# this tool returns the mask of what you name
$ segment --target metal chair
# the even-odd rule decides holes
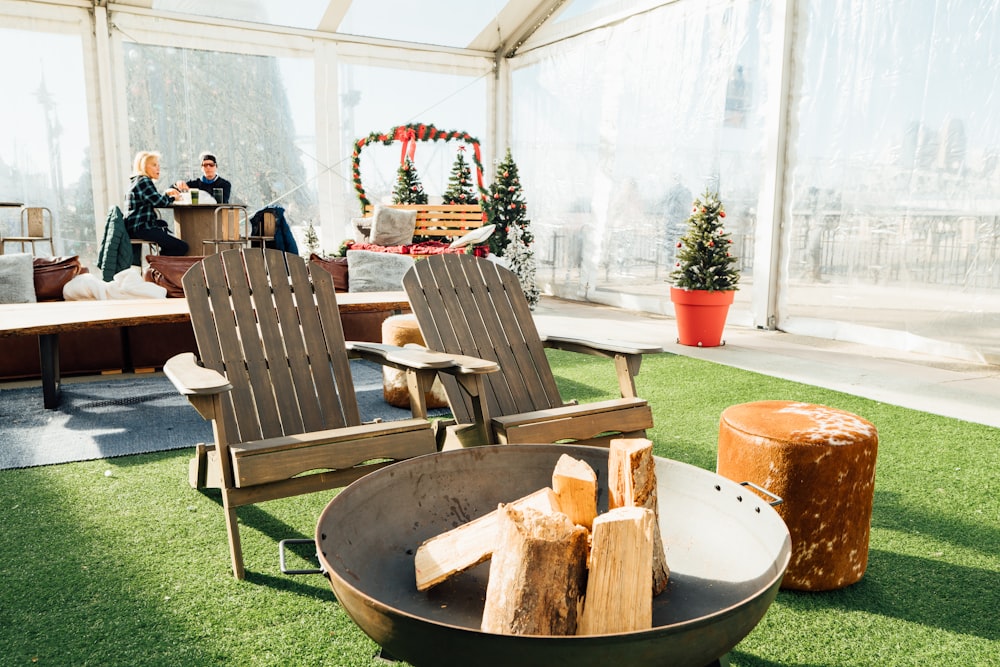
[[[142,239],[133,238],[129,240],[133,247],[138,246],[140,251],[140,267],[144,261],[147,255],[159,255],[159,246],[156,242]],[[143,246],[147,246],[147,249],[143,250]]]
[[[274,213],[270,211],[264,211],[261,215],[261,224],[256,234],[252,233],[252,226],[250,233],[249,231],[247,240],[250,247],[265,247],[266,243],[274,240],[276,229],[276,217]]]
[[[213,224],[213,237],[203,241],[204,255],[213,254],[221,250],[239,248],[248,246],[249,223],[247,213],[244,207],[236,205],[222,205],[215,208]]]
[[[54,244],[52,236],[53,216],[51,210],[46,207],[23,207],[21,211],[20,228],[21,236],[2,237],[0,249],[5,248],[7,243],[19,243],[23,253],[26,244],[31,243],[31,254],[35,256],[35,243],[46,242],[50,245],[50,255],[55,256]]]

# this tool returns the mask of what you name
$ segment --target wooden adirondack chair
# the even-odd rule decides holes
[[[653,424],[651,411],[646,401],[637,397],[635,382],[643,354],[662,352],[660,347],[627,343],[540,336],[516,275],[493,262],[468,255],[435,255],[421,260],[404,276],[403,284],[428,349],[496,361],[501,372],[483,376],[482,403],[447,376],[441,376],[457,426],[449,428],[439,446],[450,448],[489,443],[550,443],[562,440],[607,446],[613,437],[642,437]],[[622,398],[580,405],[562,400],[543,348],[558,348],[614,359]]]
[[[239,248],[212,255],[186,272],[183,281],[202,365],[189,352],[169,359],[163,371],[204,417],[214,422],[215,446],[200,446],[192,464],[192,485],[221,487],[234,575],[243,579],[244,570],[236,513],[238,506],[345,486],[363,475],[400,460],[436,451],[434,434],[427,419],[424,395],[439,370],[464,373],[447,355],[370,343],[345,343],[331,275],[299,257],[276,250]],[[349,355],[363,357],[407,372],[413,419],[362,424],[350,370]],[[473,373],[490,369],[481,365]]]

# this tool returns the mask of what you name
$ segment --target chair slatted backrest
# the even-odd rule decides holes
[[[470,255],[442,254],[421,259],[404,275],[403,283],[426,344],[432,349],[449,353],[474,356],[498,362],[501,371],[485,375],[485,393],[491,416],[502,416],[563,406],[560,395],[529,307],[517,277],[510,271],[493,262]],[[459,422],[473,421],[472,404],[449,377],[442,376],[452,409]]]
[[[222,438],[228,444],[361,424],[332,277],[326,271],[307,264],[301,257],[276,250],[239,248],[208,256],[185,273],[183,283],[202,364],[224,374],[234,388],[224,400]]]
[[[45,229],[44,216],[46,209],[39,207],[27,207],[25,210],[27,219],[26,230],[26,235],[30,237],[39,238],[44,238],[48,236]]]

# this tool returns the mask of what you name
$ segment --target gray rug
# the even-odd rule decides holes
[[[0,469],[18,468],[106,458],[190,447],[200,442],[213,442],[211,427],[162,374],[120,376],[116,378],[83,382],[63,383],[61,406],[54,410],[43,410],[41,390],[38,386],[0,390]],[[364,361],[353,360],[352,367],[361,416],[366,422],[378,418],[387,421],[410,418],[409,410],[393,407],[383,401],[381,367]],[[446,409],[428,411],[434,416],[448,414]]]

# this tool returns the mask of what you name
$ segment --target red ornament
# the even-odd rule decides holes
[[[726,216],[725,212],[720,210],[718,215],[719,215],[720,218],[725,218]]]

